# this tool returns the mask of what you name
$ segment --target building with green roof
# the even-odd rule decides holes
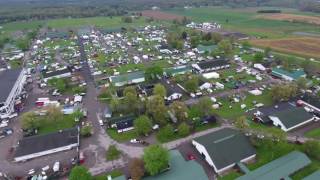
[[[123,175],[121,176],[119,176],[115,178],[112,178],[112,180],[127,180],[125,176]]]
[[[302,179],[303,180],[320,180],[320,170],[319,170],[315,172]]]
[[[169,170],[159,174],[155,176],[150,176],[142,179],[145,180],[208,180],[208,177],[205,172],[202,166],[195,161],[191,160],[190,161],[186,161],[178,150],[172,150],[168,153],[170,153],[170,160],[169,165],[170,163],[170,168]]]
[[[174,76],[180,74],[184,74],[192,71],[192,70],[191,66],[187,65],[182,65],[184,66],[171,67],[164,70],[165,74],[165,75],[170,76]]]
[[[259,168],[254,170],[255,171],[246,172],[246,174],[242,176],[237,178],[236,180],[273,180],[290,179],[289,176],[301,169],[305,167],[311,163],[311,161],[304,153],[296,151],[294,151],[273,161]]]
[[[304,70],[300,69],[291,71],[284,70],[283,68],[272,68],[272,75],[285,80],[291,81],[295,81],[299,79],[300,78],[304,77],[305,78],[306,76],[306,72],[305,74]]]
[[[272,121],[274,126],[280,127],[282,130],[286,132],[302,126],[319,118],[308,112],[303,108],[300,108],[294,107],[296,108],[291,108],[281,111],[280,111],[268,116],[268,118]]]
[[[198,53],[199,53],[201,54],[206,52],[210,53],[216,49],[218,47],[215,45],[201,45],[201,44],[197,46],[197,49]]]
[[[120,87],[128,84],[135,84],[140,83],[145,81],[145,75],[143,71],[135,71],[137,72],[133,72],[125,74],[114,76],[109,77],[109,81],[114,84],[114,86]]]
[[[219,174],[234,167],[237,163],[242,162],[247,162],[254,159],[256,155],[256,152],[249,140],[244,134],[237,130],[229,128],[225,128],[212,133],[193,139],[192,143],[200,154],[201,154],[210,166],[214,168],[215,172]]]

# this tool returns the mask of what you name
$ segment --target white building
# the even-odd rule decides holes
[[[25,70],[23,69],[16,69],[12,70],[5,70],[0,72],[0,101],[0,119],[2,119],[6,118],[15,111],[14,108],[15,103],[16,99],[21,93],[23,89],[26,79]]]

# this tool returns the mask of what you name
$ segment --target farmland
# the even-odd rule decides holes
[[[294,22],[298,22],[311,24],[320,25],[320,17],[315,16],[297,15],[293,14],[289,14],[283,13],[285,14],[274,14],[262,15],[258,15],[257,17],[265,19],[276,20],[285,21]]]
[[[262,40],[253,40],[250,42],[254,45],[261,47],[271,47],[273,50],[287,53],[310,57],[320,57],[319,50],[320,52],[320,39],[318,38],[309,38],[305,37],[307,38],[288,38],[282,39]]]
[[[243,9],[234,9],[222,7],[204,7],[202,8],[194,8],[186,10],[184,9],[176,9],[168,11],[168,12],[188,17],[197,22],[206,21],[215,21],[223,25],[223,27],[229,30],[238,31],[254,36],[258,36],[262,38],[279,38],[290,37],[295,32],[301,32],[320,33],[320,29],[315,25],[297,22],[282,21],[258,18],[256,12],[257,8]],[[289,9],[285,9],[282,11],[294,14],[299,14],[300,12],[293,10]]]
[[[162,20],[171,20],[182,19],[182,16],[177,15],[169,13],[159,11],[155,11],[147,10],[146,11],[142,11],[142,16],[143,16],[155,19]]]

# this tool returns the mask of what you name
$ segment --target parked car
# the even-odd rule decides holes
[[[56,161],[58,162],[55,162],[53,166],[53,170],[54,172],[58,172],[60,168],[60,162]]]

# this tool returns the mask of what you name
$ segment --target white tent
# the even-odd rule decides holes
[[[211,78],[217,79],[221,76],[217,73],[215,72],[208,72],[210,73],[206,73],[202,74],[203,77],[207,79],[213,79]]]
[[[260,70],[260,71],[264,71],[267,69],[261,64],[254,64],[254,68]]]

